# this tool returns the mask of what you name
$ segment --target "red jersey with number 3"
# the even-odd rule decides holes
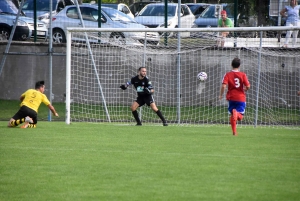
[[[226,73],[223,79],[222,84],[226,84],[228,86],[228,90],[226,95],[226,99],[228,100],[235,101],[246,102],[246,96],[244,90],[244,89],[247,85],[249,88],[250,84],[246,74],[242,72],[233,70],[230,72]]]

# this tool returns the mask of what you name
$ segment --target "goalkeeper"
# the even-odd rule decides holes
[[[48,108],[49,108],[54,115],[58,117],[58,114],[55,109],[50,103],[50,102],[44,93],[45,89],[44,81],[37,81],[35,85],[35,89],[29,89],[21,95],[20,99],[22,102],[21,101],[21,106],[18,112],[10,119],[8,123],[8,127],[15,127],[23,123],[25,123],[19,128],[36,128],[37,120],[37,115],[38,109],[42,101]]]
[[[136,100],[132,103],[131,108],[132,113],[137,123],[136,126],[141,126],[142,124],[137,112],[137,108],[142,106],[146,104],[151,107],[152,110],[159,116],[163,123],[163,126],[168,126],[164,117],[161,112],[157,107],[152,96],[154,92],[153,86],[152,86],[151,82],[146,75],[147,72],[146,67],[140,67],[138,70],[138,75],[132,77],[130,81],[129,81],[125,84],[120,86],[121,90],[126,90],[128,86],[132,85],[135,87],[138,96]]]

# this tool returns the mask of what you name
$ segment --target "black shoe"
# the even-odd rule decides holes
[[[142,126],[142,123],[137,123],[136,126]]]
[[[163,126],[168,126],[168,124],[167,123],[163,123]]]

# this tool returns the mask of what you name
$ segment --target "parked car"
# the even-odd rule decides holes
[[[197,28],[210,27],[218,27],[218,22],[221,10],[226,10],[227,14],[227,17],[231,19],[234,23],[233,9],[234,9],[232,4],[222,4],[218,5],[211,5],[205,9],[195,21],[193,27]]]
[[[135,16],[137,16],[140,11],[147,5],[151,3],[157,3],[162,1],[159,1],[145,0],[141,1],[143,0],[136,2],[130,5],[129,7],[131,11],[134,15]]]
[[[193,27],[194,28],[199,28],[208,27],[206,28],[213,27],[218,27],[218,21],[220,18],[220,14],[221,10],[226,10],[228,18],[230,18],[234,24],[234,14],[233,16],[234,10],[234,5],[232,4],[213,4],[206,8],[203,12],[195,21]],[[254,16],[240,16],[240,14],[238,14],[237,19],[237,27],[257,27],[257,18]],[[237,35],[239,37],[258,37],[257,32],[238,32]],[[211,34],[215,34],[217,33],[212,33],[206,32],[208,33],[204,33],[201,35]],[[232,33],[229,34],[232,35]]]
[[[8,0],[1,0],[0,3],[0,32],[2,37],[1,38],[5,40],[5,39],[9,39],[10,35],[18,13],[18,9],[12,1]],[[16,29],[13,38],[15,40],[26,40],[32,37],[34,37],[34,20],[31,18],[27,17],[21,12],[19,17],[17,23]],[[37,21],[37,38],[45,39],[46,41],[48,34],[48,30],[46,27],[45,23],[41,22],[42,21]]]
[[[67,6],[65,8],[52,18],[53,36],[53,43],[66,43],[66,32],[67,27],[81,27],[82,25],[78,13],[76,6]],[[106,7],[102,7],[101,14],[101,28],[146,28],[146,27],[138,23],[132,18],[125,14],[115,9],[110,8]],[[106,42],[114,42],[124,44],[144,44],[145,34],[140,32],[112,32],[108,33],[106,32],[101,34],[108,34],[109,41],[103,41],[101,38],[101,41]],[[84,23],[85,27],[98,27],[98,5],[82,4],[84,5],[80,5],[80,9]],[[146,37],[147,43],[155,45],[159,44],[160,38],[159,34],[156,32],[148,32]],[[79,37],[73,36],[72,40],[81,40]],[[90,40],[96,42],[98,40]]]
[[[118,10],[119,11],[124,13],[133,18],[134,18],[134,16],[127,5],[122,3],[102,3],[101,6],[113,8]]]
[[[36,0],[36,15],[38,19],[46,23],[47,24],[49,23],[50,9],[50,0]],[[65,6],[70,5],[74,5],[74,0],[52,0],[52,14],[54,15],[63,9]],[[34,0],[26,0],[22,8],[22,10],[28,18],[29,17],[34,18]]]
[[[186,4],[190,9],[194,15],[196,19],[197,18],[199,17],[199,15],[211,4],[201,3],[186,3]]]
[[[165,27],[165,7],[164,3],[152,3],[154,4],[149,4],[144,7],[141,11],[135,18],[135,20],[139,23],[144,25],[150,28],[155,28],[159,27],[161,28]],[[181,4],[181,15],[180,20],[181,24],[181,28],[191,28],[195,19],[195,17],[187,5],[183,4]],[[177,28],[178,26],[178,14],[177,16],[178,10],[178,4],[176,3],[169,3],[168,6],[167,20],[168,24],[167,23],[167,28]],[[170,36],[174,35],[171,33],[169,33],[169,37]]]

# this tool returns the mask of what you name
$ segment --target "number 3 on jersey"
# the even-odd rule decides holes
[[[237,88],[241,87],[240,86],[240,82],[239,78],[234,78],[235,86]]]

